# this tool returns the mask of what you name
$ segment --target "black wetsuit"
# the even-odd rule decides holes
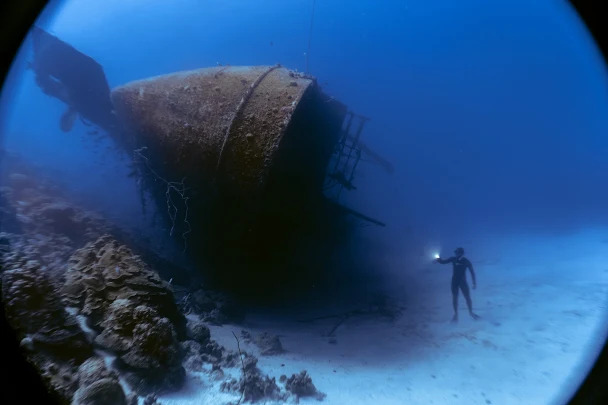
[[[451,285],[451,290],[453,295],[457,295],[459,287],[467,298],[469,295],[469,288],[468,284],[466,280],[466,268],[472,268],[472,264],[468,259],[463,256],[460,257],[451,257],[447,259],[438,259],[438,262],[442,264],[453,263],[453,273]]]

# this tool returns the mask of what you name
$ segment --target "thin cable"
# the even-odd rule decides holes
[[[308,46],[306,54],[306,60],[305,73],[309,74],[309,58],[311,46],[311,42],[313,25],[315,10],[315,6],[316,0],[313,0],[313,3],[311,17],[310,25],[308,42]]]

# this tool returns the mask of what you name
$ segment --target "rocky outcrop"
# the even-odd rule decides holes
[[[295,396],[297,401],[302,397],[313,397],[319,400],[324,399],[326,395],[318,391],[314,385],[311,378],[305,369],[298,374],[294,374],[290,377],[286,379],[286,376],[281,376],[281,381],[285,381],[285,387],[289,392]]]
[[[126,397],[121,387],[115,380],[107,378],[99,379],[87,386],[78,390],[75,395],[72,404],[75,405],[102,405],[106,404],[121,405],[126,405]]]
[[[16,218],[23,233],[62,234],[75,243],[85,239],[96,238],[107,227],[99,216],[89,211],[84,210],[71,204],[59,195],[60,191],[55,187],[51,186],[38,176],[35,177],[29,174],[19,173],[13,173],[7,176],[5,185],[0,189],[0,193],[5,203],[3,208],[10,211]]]
[[[185,356],[184,366],[189,370],[194,371],[199,371],[205,363],[211,364],[213,369],[219,369],[223,367],[230,367],[240,366],[240,362],[237,353],[226,349],[213,340],[210,339],[202,344],[193,340],[189,340],[182,342],[182,349]]]
[[[66,301],[89,320],[93,329],[99,332],[95,343],[117,355],[117,363],[129,382],[139,394],[178,389],[183,382],[185,372],[181,364],[181,353],[178,342],[186,337],[186,322],[176,305],[170,285],[164,281],[137,256],[109,236],[104,236],[74,253],[68,263],[63,291]]]
[[[193,312],[199,315],[203,321],[215,325],[222,325],[229,322],[233,323],[243,321],[245,312],[242,306],[228,295],[215,291],[203,289],[199,289],[185,296],[182,300],[185,312]]]
[[[103,237],[79,250],[69,260],[64,283],[59,289],[49,280],[48,270],[32,257],[31,251],[3,249],[2,260],[2,295],[7,319],[21,340],[21,346],[50,389],[63,403],[84,404],[123,404],[127,401],[116,374],[108,371],[100,360],[94,356],[93,347],[95,345],[117,355],[117,365],[126,381],[140,394],[178,389],[184,380],[185,372],[181,364],[182,359],[179,338],[186,335],[185,319],[175,304],[170,286],[128,249],[109,237]],[[91,336],[84,333],[73,311],[67,311],[66,305],[76,309],[76,314],[86,316],[95,332]],[[196,325],[193,332],[202,340],[209,337],[209,331],[202,325]]]
[[[103,331],[95,340],[98,344],[119,355],[119,366],[124,373],[127,381],[140,393],[158,392],[177,389],[181,386],[186,373],[181,364],[181,355],[173,326],[167,318],[160,317],[150,308],[142,305],[135,307],[127,300],[118,300],[113,303],[109,314],[102,324]]]
[[[51,392],[62,402],[69,402],[78,387],[78,380],[77,367],[93,354],[93,347],[80,328],[76,319],[65,311],[59,295],[45,275],[45,269],[37,262],[32,260],[24,262],[20,255],[13,253],[2,259],[6,270],[2,273],[2,294],[6,318],[21,340],[21,347],[26,353],[26,357],[36,368]]]
[[[99,327],[101,323],[109,312],[110,305],[118,299],[126,299],[135,307],[142,305],[150,308],[159,316],[170,320],[179,338],[184,339],[186,332],[186,320],[179,310],[175,302],[170,284],[162,280],[157,273],[153,270],[128,248],[120,244],[109,235],[105,235],[75,252],[68,261],[68,268],[66,272],[63,292],[69,304],[79,309],[82,314],[87,316],[94,326]]]
[[[257,358],[244,352],[241,366],[242,375],[239,380],[233,378],[223,382],[220,387],[222,391],[229,392],[240,392],[242,395],[242,401],[254,403],[268,400],[285,402],[291,398],[297,403],[304,397],[311,397],[320,401],[324,399],[326,395],[317,390],[313,383],[311,378],[305,370],[288,378],[285,374],[278,380],[285,385],[285,390],[281,389],[277,384],[275,379],[263,374],[257,366]]]
[[[257,358],[251,355],[245,354],[243,359],[242,374],[239,380],[232,379],[221,384],[221,391],[234,391],[242,393],[243,402],[259,402],[263,400],[268,400],[283,401],[287,399],[287,395],[277,386],[275,379],[263,374],[257,366]]]
[[[108,370],[102,360],[98,358],[91,358],[80,365],[78,371],[79,387],[74,396],[72,401],[72,405],[103,405],[107,404],[118,405],[127,405],[127,399],[122,388],[119,383],[118,377],[115,373]]]
[[[188,337],[193,340],[201,344],[206,345],[210,340],[210,330],[205,323],[199,320],[188,320],[187,325],[187,329]]]
[[[67,405],[136,404],[137,394],[147,395],[146,401],[154,404],[156,393],[178,389],[184,381],[185,369],[208,373],[211,380],[224,381],[223,388],[243,395],[243,401],[256,402],[268,399],[286,400],[291,394],[258,369],[255,358],[244,353],[244,368],[238,353],[227,349],[212,340],[207,323],[219,325],[228,322],[237,322],[243,319],[244,309],[227,295],[203,289],[185,290],[178,307],[171,285],[160,278],[158,273],[126,247],[109,236],[99,236],[109,229],[99,218],[57,197],[57,191],[43,184],[39,178],[22,174],[12,174],[0,189],[0,213],[11,219],[10,233],[0,233],[0,266],[2,298],[5,317],[15,331],[24,355],[37,371],[54,398]],[[278,337],[262,334],[252,340],[262,349],[262,354],[272,354],[283,351]],[[114,363],[108,366],[94,351],[94,346],[116,356]],[[242,370],[241,379],[233,379],[223,370],[236,367]],[[181,310],[196,312],[202,320],[189,319],[187,324]],[[168,278],[173,276],[173,268],[146,260],[167,272]],[[123,390],[125,382],[135,391],[126,396]],[[76,250],[84,241],[90,241],[84,248]],[[299,381],[307,381],[301,378],[292,384],[296,388]],[[303,397],[306,390],[299,390]]]
[[[60,278],[65,268],[65,264],[70,255],[82,244],[97,238],[109,229],[108,225],[96,214],[73,205],[60,196],[59,190],[41,177],[28,173],[25,169],[23,173],[11,173],[1,179],[3,185],[0,189],[0,212],[3,216],[3,230],[11,232],[3,235],[12,245],[30,258],[44,263],[50,278],[55,279]]]

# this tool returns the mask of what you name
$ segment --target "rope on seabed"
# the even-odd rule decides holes
[[[308,46],[306,54],[306,60],[305,73],[309,74],[309,58],[311,46],[311,42],[313,25],[315,10],[315,6],[316,0],[313,0],[313,4],[312,9],[310,24],[308,42]]]

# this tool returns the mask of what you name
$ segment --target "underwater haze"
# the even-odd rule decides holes
[[[134,380],[133,355],[108,343],[110,317],[120,311],[110,304],[97,319],[89,306],[69,305],[92,351],[76,363],[99,356],[117,381],[116,401],[184,405],[199,403],[453,404],[566,404],[588,373],[608,335],[608,78],[605,61],[580,18],[567,2],[516,1],[228,0],[120,1],[68,0],[50,2],[35,25],[93,60],[103,69],[114,105],[113,116],[122,118],[129,106],[129,86],[135,86],[134,98],[157,97],[114,132],[85,117],[80,106],[42,90],[35,62],[34,33],[25,40],[3,87],[0,106],[2,238],[12,247],[3,256],[3,284],[9,285],[31,259],[40,262],[60,295],[75,291],[63,285],[79,278],[82,262],[81,249],[96,249],[106,233],[147,261],[174,299],[179,315],[158,312],[174,324],[171,363],[150,359],[155,381]],[[303,137],[330,139],[333,120],[348,122],[347,110],[366,118],[359,143],[348,144],[357,120],[344,138],[355,155],[331,143],[331,157],[317,151],[326,147],[322,142],[272,150],[300,167],[276,165],[269,183],[285,200],[263,199],[262,214],[249,206],[261,181],[223,187],[216,178],[198,192],[183,165],[196,167],[205,157],[184,158],[162,142],[186,128],[213,124],[157,118],[168,87],[155,87],[167,74],[204,68],[239,75],[241,66],[274,66],[256,80],[240,79],[251,89],[239,95],[219,153],[218,169],[233,125],[241,125],[238,114],[263,79],[286,68],[288,91],[318,84],[310,109],[296,108],[301,98],[294,99],[288,118],[302,126]],[[316,163],[326,169],[323,194],[308,196],[307,173],[317,170]],[[79,403],[86,387],[70,390],[43,379],[49,391]],[[22,343],[38,333],[31,325],[13,324],[8,306],[6,317]],[[156,150],[140,142],[156,127],[167,128]],[[258,236],[249,221],[258,214],[270,224]],[[181,94],[170,102],[177,112],[188,100]],[[225,181],[230,182],[254,166],[242,165]],[[257,129],[248,129],[244,120],[243,139],[258,138]],[[139,284],[104,277],[102,285]],[[139,294],[121,296],[113,290],[105,296],[128,301]],[[263,101],[250,120],[266,114]],[[343,173],[336,171],[344,155],[348,154]],[[269,101],[266,110],[287,111]],[[144,305],[158,298],[156,286]],[[464,263],[453,250],[464,247]],[[194,141],[182,150],[193,150],[202,142]]]

